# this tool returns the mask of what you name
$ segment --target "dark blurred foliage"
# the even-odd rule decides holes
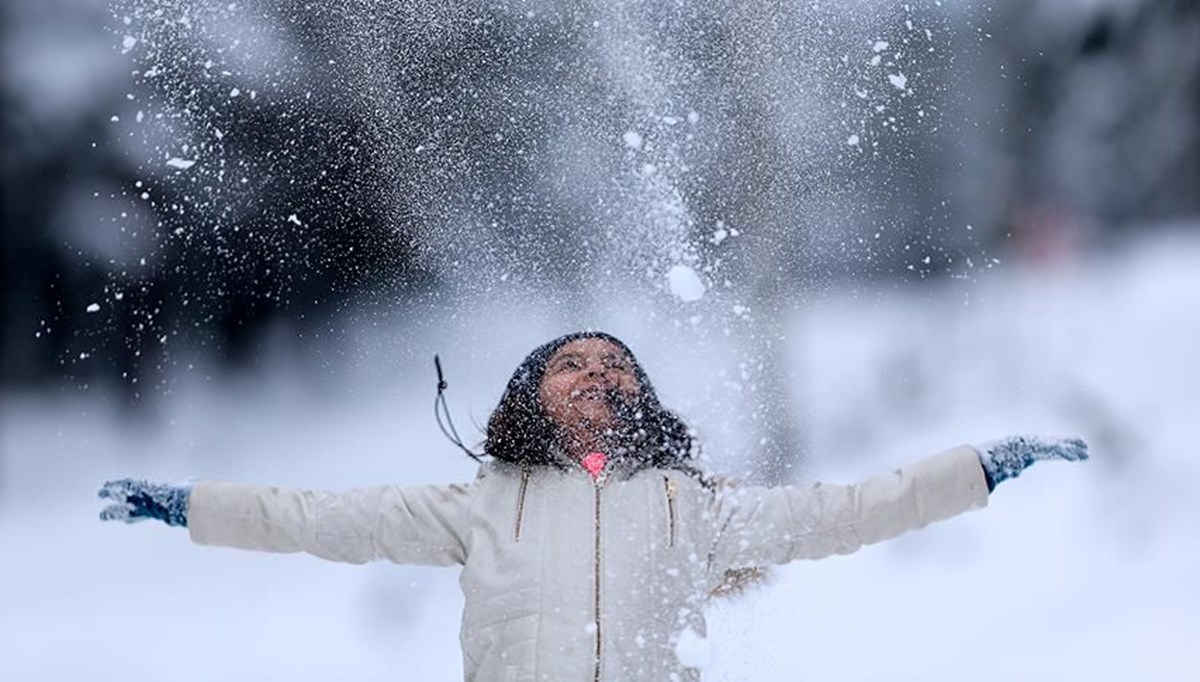
[[[204,71],[182,68],[190,58],[185,36],[167,36],[159,43],[162,87],[136,77],[99,97],[74,99],[87,109],[71,112],[64,127],[36,118],[11,86],[4,89],[4,345],[3,382],[117,380],[136,399],[147,383],[165,378],[163,345],[178,335],[235,363],[246,358],[261,331],[281,322],[300,331],[318,324],[325,312],[349,299],[362,286],[374,286],[409,266],[407,225],[393,225],[382,208],[386,202],[370,179],[369,138],[358,119],[339,109],[317,106],[318,98],[288,97],[234,100],[233,106]],[[182,111],[183,126],[237,129],[221,140],[222,154],[246,181],[217,182],[210,176],[181,179],[145,167],[110,121],[114,111],[122,111],[126,92],[136,92],[144,99],[162,98]],[[303,225],[279,219],[277,205],[306,218]],[[300,50],[316,50],[317,41],[304,39],[299,30],[291,38]],[[78,213],[80,193],[95,200],[92,209]],[[81,18],[100,25],[112,22],[102,14]],[[95,233],[119,232],[115,246]],[[118,44],[121,34],[104,32],[107,41]],[[409,280],[418,286],[425,281],[419,274]],[[136,257],[130,262],[120,254],[127,251]],[[86,311],[96,301],[101,311]]]
[[[990,110],[976,120],[991,129],[984,136],[984,159],[995,159],[996,170],[981,180],[996,183],[998,203],[992,212],[1019,251],[1036,258],[1051,258],[1081,240],[1110,242],[1129,230],[1149,225],[1193,222],[1200,208],[1200,84],[1200,4],[1187,0],[1155,0],[1087,4],[1020,0],[983,6],[970,16],[993,38],[982,45],[982,63],[993,76],[979,85]]]
[[[0,379],[7,386],[101,381],[121,384],[132,400],[172,376],[173,347],[200,349],[232,363],[251,361],[264,331],[281,327],[303,339],[319,338],[331,314],[360,300],[403,301],[445,285],[463,265],[499,272],[515,263],[534,284],[571,290],[588,288],[616,222],[635,220],[638,177],[619,141],[631,123],[663,130],[651,155],[688,211],[683,224],[700,260],[722,257],[726,276],[763,310],[754,338],[768,354],[791,292],[851,277],[921,278],[960,270],[964,261],[1016,247],[1036,254],[1138,224],[1194,217],[1200,207],[1200,2],[1174,0],[1100,4],[1086,10],[1045,1],[878,4],[860,17],[811,12],[807,4],[710,2],[673,10],[643,5],[537,4],[537,17],[512,3],[357,1],[324,6],[286,0],[245,3],[234,13],[206,3],[129,1],[112,5],[28,0],[3,5],[6,68],[2,85],[3,345]],[[65,52],[82,36],[101,47],[63,66],[64,70],[95,57],[117,65],[49,116],[17,60],[32,59],[31,45],[58,40]],[[855,63],[871,36],[904,49],[903,71],[920,94],[854,95],[865,74]],[[680,92],[704,101],[708,137],[694,141],[657,113],[685,116],[690,102],[670,100]],[[708,236],[719,226],[764,226],[757,237],[718,245]],[[124,13],[135,11],[139,43],[120,57]],[[189,172],[162,165],[182,144],[201,162]],[[598,38],[593,27],[616,19],[628,34]],[[626,46],[634,61],[613,63],[612,45]],[[906,22],[935,27],[926,44]],[[157,10],[188,21],[155,20]]]

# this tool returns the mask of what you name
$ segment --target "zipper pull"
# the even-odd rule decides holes
[[[664,476],[665,491],[668,513],[668,547],[674,547],[677,533],[676,490],[676,484],[669,477]]]
[[[514,534],[514,541],[519,542],[521,539],[521,535],[523,522],[525,501],[531,470],[527,467],[523,469],[518,495],[516,519]]]

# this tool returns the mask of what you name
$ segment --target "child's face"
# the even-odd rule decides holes
[[[549,360],[539,388],[539,399],[549,418],[559,426],[572,431],[591,429],[601,432],[615,427],[617,415],[612,402],[618,393],[632,399],[642,393],[631,360],[619,346],[601,338],[585,338],[569,342],[557,350]]]

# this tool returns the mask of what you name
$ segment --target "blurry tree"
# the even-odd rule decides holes
[[[994,240],[1005,240],[1010,233],[1025,253],[1051,257],[1087,238],[1109,234],[1139,224],[1168,222],[1200,213],[1200,164],[1196,150],[1200,143],[1200,4],[1187,0],[1137,0],[1119,3],[1059,3],[1048,0],[1022,0],[997,6],[973,2],[967,20],[986,37],[981,43],[982,60],[971,70],[987,82],[976,95],[976,113],[996,123],[965,132],[979,140],[977,149],[998,160],[966,168],[975,192],[990,212],[973,218],[989,227]]]
[[[180,2],[122,3],[138,22],[117,23],[117,34],[103,30],[107,16],[97,6],[68,18],[52,17],[39,2],[7,4],[6,50],[17,53],[54,32],[75,31],[88,36],[75,59],[114,49],[126,30],[126,50],[138,50],[132,81],[110,76],[106,87],[83,91],[55,121],[39,115],[38,90],[23,87],[41,65],[11,66],[4,71],[4,247],[5,307],[3,379],[6,383],[40,381],[63,376],[79,381],[106,380],[121,383],[136,400],[148,386],[166,380],[167,346],[207,347],[231,360],[248,359],[259,334],[279,319],[301,333],[366,287],[410,292],[426,285],[428,275],[411,267],[410,225],[394,225],[384,209],[397,199],[379,192],[379,169],[366,154],[373,142],[360,119],[331,104],[320,84],[337,82],[321,33],[282,6],[250,6],[251,24],[280,30],[294,60],[270,76],[260,97],[233,62],[237,40],[207,34],[202,4]]]
[[[948,65],[938,41],[945,39],[945,23],[929,5],[829,8],[777,2],[730,5],[703,44],[718,67],[721,134],[701,172],[689,180],[688,195],[697,213],[701,240],[712,258],[721,258],[721,274],[751,307],[744,368],[759,442],[752,452],[756,476],[773,483],[792,478],[805,450],[796,398],[791,395],[786,330],[795,329],[795,311],[812,295],[854,277],[921,276],[947,268],[945,203],[936,184],[942,171],[938,159]],[[723,245],[731,229],[740,236]],[[937,250],[937,263],[922,259]]]

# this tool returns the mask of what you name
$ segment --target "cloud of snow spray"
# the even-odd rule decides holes
[[[872,164],[888,168],[889,153],[919,126],[936,126],[936,107],[911,105],[921,87],[919,58],[936,48],[936,13],[868,2],[827,4],[709,2],[668,5],[630,1],[559,4],[357,0],[320,6],[290,0],[206,3],[189,0],[126,0],[116,4],[120,49],[131,56],[142,91],[130,130],[147,175],[172,201],[165,237],[172,249],[204,251],[197,274],[244,267],[247,242],[270,254],[263,287],[284,298],[315,263],[356,281],[372,267],[400,286],[359,289],[359,298],[389,306],[413,273],[429,273],[452,297],[543,297],[570,326],[593,323],[615,304],[661,328],[664,322],[691,346],[732,344],[744,358],[697,393],[729,414],[744,402],[757,424],[795,422],[782,387],[778,341],[803,288],[820,285],[830,252],[867,262],[880,258],[882,241],[851,240],[871,212],[853,191]],[[364,245],[338,242],[341,225],[364,214],[382,215],[383,230]],[[262,192],[300,183],[288,205],[262,205]],[[781,440],[785,450],[797,451],[793,434],[768,432],[751,440]],[[265,154],[248,143],[263,137],[273,142]]]

